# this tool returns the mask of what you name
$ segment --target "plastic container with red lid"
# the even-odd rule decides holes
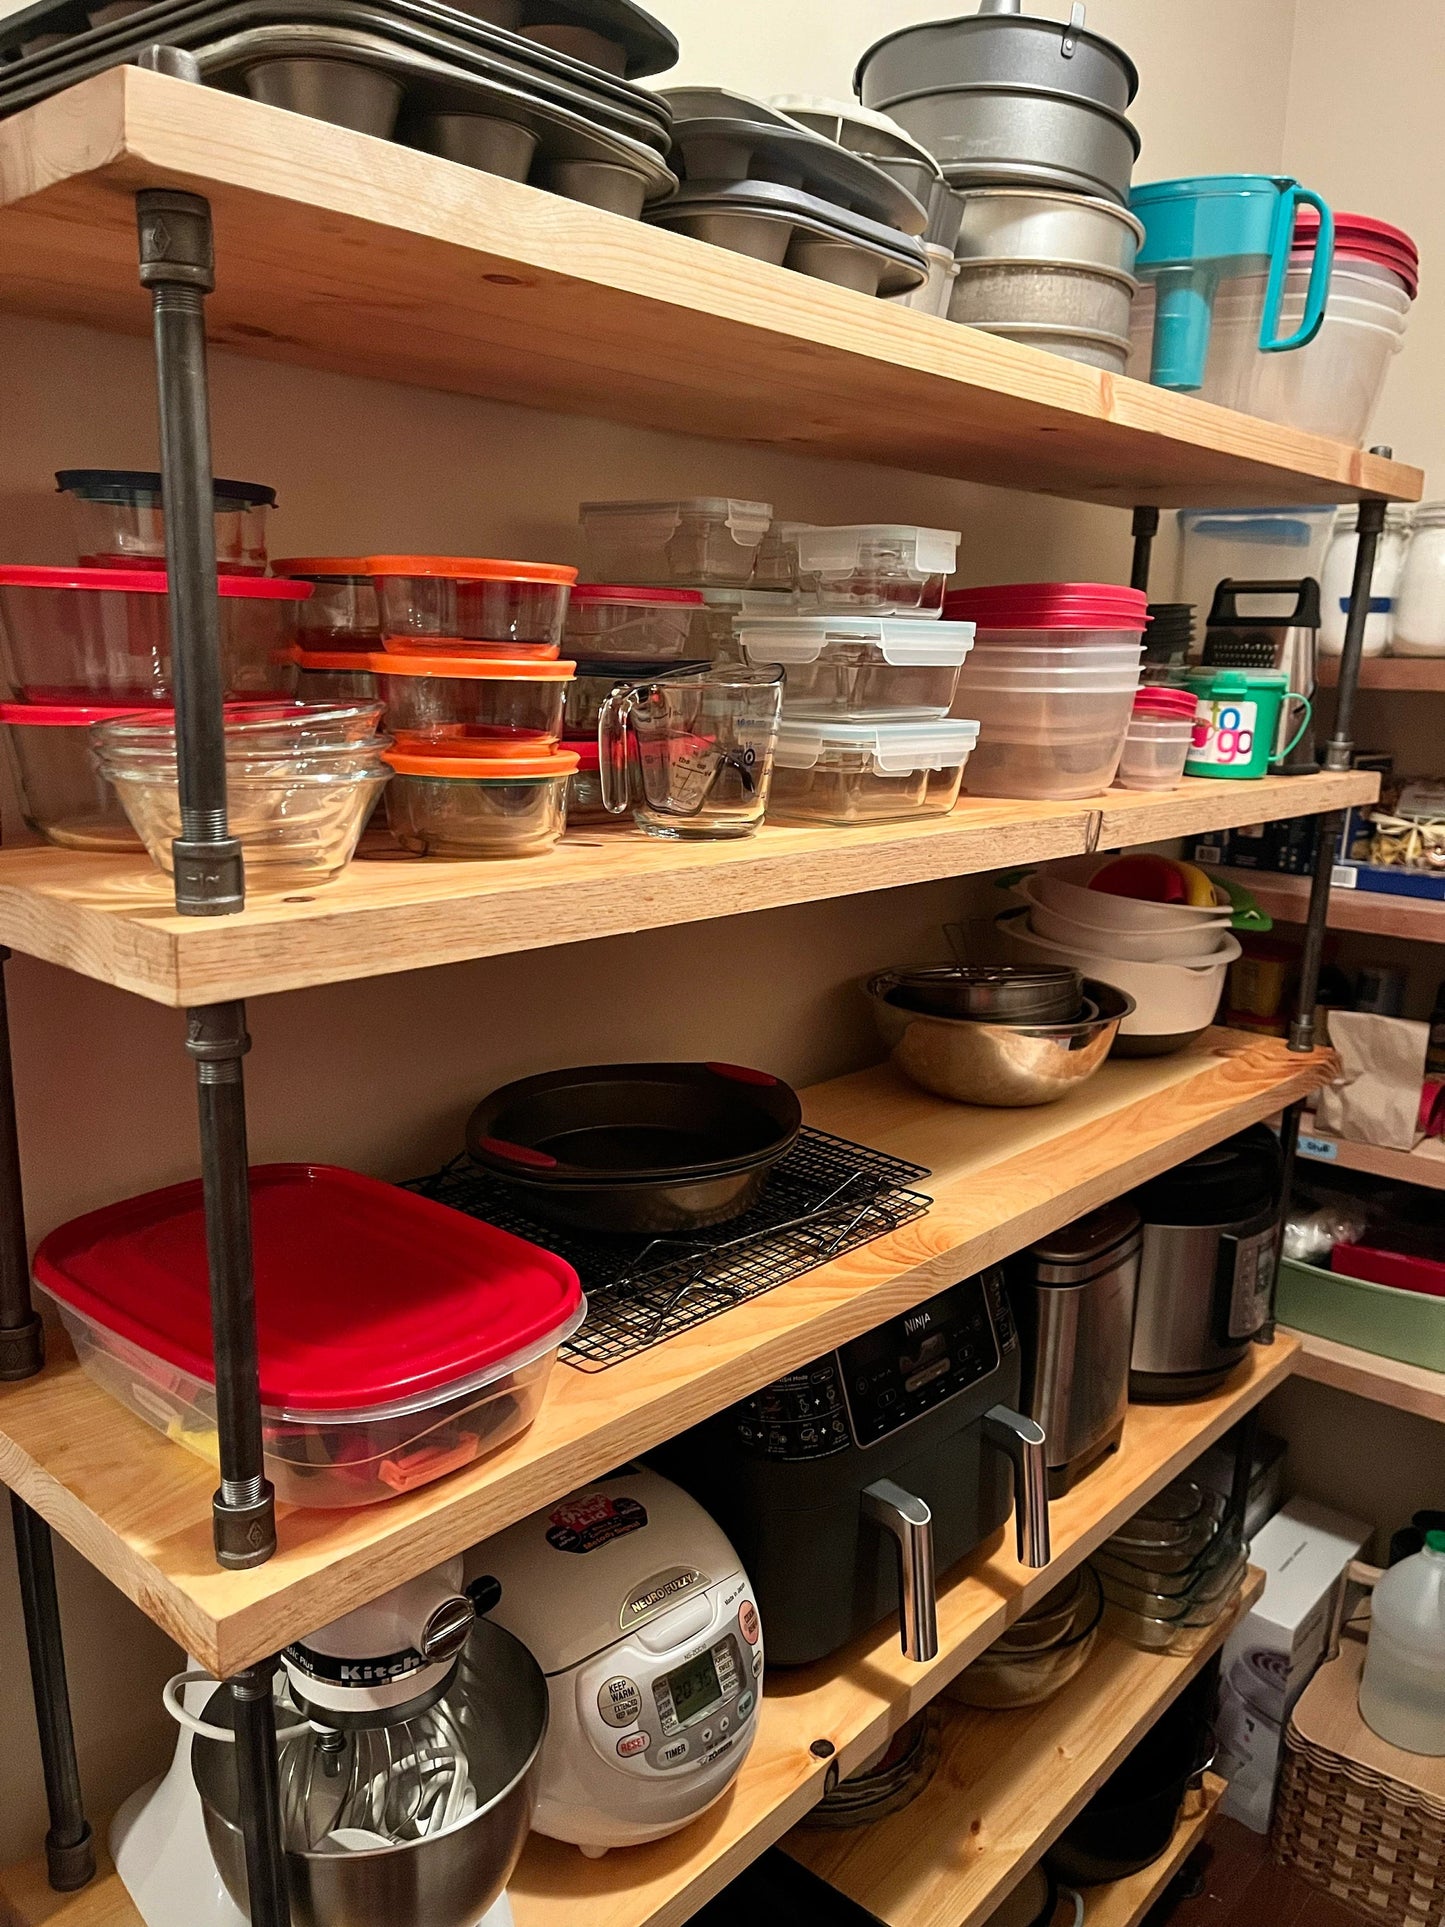
[[[402,847],[419,855],[452,858],[510,858],[541,854],[553,848],[566,828],[568,782],[579,768],[578,754],[566,748],[533,755],[474,755],[453,751],[407,752],[398,747],[385,755],[395,775],[387,790],[387,818],[392,834]]]
[[[1119,787],[1152,790],[1174,789],[1182,784],[1199,702],[1192,690],[1149,684],[1136,693],[1116,778]]]
[[[580,658],[596,661],[655,662],[680,660],[687,652],[692,623],[705,603],[701,592],[693,589],[579,583],[572,591],[566,627],[566,641]]]
[[[89,726],[130,712],[124,709],[101,706],[0,703],[0,723],[5,723],[24,819],[31,828],[59,847],[92,851],[135,852],[144,848],[111,786],[101,775],[90,752]]]
[[[167,576],[160,570],[0,566],[0,660],[14,696],[36,703],[100,703],[131,708],[172,701]],[[297,670],[289,655],[300,609],[312,593],[309,584],[255,576],[219,576],[220,657],[225,696],[269,698],[293,692]]]
[[[1110,583],[1038,583],[990,585],[953,591],[945,599],[945,616],[951,620],[971,620],[977,623],[979,644],[984,643],[986,630],[1112,632],[1119,635],[1143,631],[1147,622],[1148,601],[1146,593]]]
[[[411,1491],[496,1449],[533,1422],[559,1346],[580,1326],[586,1309],[577,1274],[562,1259],[503,1230],[388,1184],[337,1167],[270,1164],[250,1171],[265,1470],[285,1503],[315,1507],[363,1506]],[[44,1240],[35,1257],[36,1284],[55,1302],[86,1373],[139,1417],[213,1463],[217,1455],[214,1372],[201,1183],[192,1181],[109,1206],[63,1225]]]
[[[562,736],[564,704],[577,664],[549,657],[375,652],[300,652],[296,655],[303,681],[302,695],[338,697],[348,690],[358,699],[368,692],[385,706],[384,726],[394,734],[398,750],[439,753],[448,750],[487,755],[533,755],[554,749]]]
[[[279,559],[272,565],[275,576],[305,581],[312,587],[312,596],[301,608],[297,634],[301,647],[322,650],[375,650],[381,647],[381,621],[376,588],[365,557],[312,556]]]
[[[366,557],[365,564],[376,586],[384,645],[387,649],[432,651],[456,646],[493,653],[517,647],[546,649],[558,656],[577,569],[548,563],[435,556],[391,555]]]
[[[1333,215],[1335,261],[1367,262],[1388,272],[1413,300],[1418,294],[1419,249],[1411,236],[1404,230],[1373,217],[1336,211]],[[1295,251],[1312,251],[1319,224],[1318,211],[1302,203],[1297,210],[1292,246]]]

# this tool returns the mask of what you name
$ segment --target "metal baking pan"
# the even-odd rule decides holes
[[[731,118],[699,118],[673,121],[674,158],[684,179],[715,181],[764,181],[800,189],[907,235],[921,235],[927,224],[927,211],[899,182],[856,155],[808,131]]]
[[[1069,21],[1022,13],[1020,0],[1006,0],[1004,5],[987,5],[971,16],[916,24],[894,30],[865,51],[855,72],[855,91],[868,107],[891,113],[894,101],[927,89],[1019,85],[1057,90],[1122,112],[1136,96],[1139,75],[1125,50],[1082,25],[1083,8]]]
[[[869,295],[884,297],[908,292],[926,280],[927,263],[918,242],[795,190],[765,182],[722,183],[711,189],[684,188],[677,197],[647,210],[648,224],[666,227],[700,240]]]
[[[630,0],[518,0],[518,27],[548,24],[573,25],[593,30],[626,49],[626,73],[631,79],[663,72],[675,64],[680,50],[676,38],[663,25]],[[0,63],[20,57],[27,42],[55,33],[88,41],[122,27],[132,39],[134,22],[140,21],[140,45],[152,44],[159,36],[150,28],[175,10],[164,0],[123,20],[91,30],[86,6],[79,0],[32,0],[32,4],[0,21]],[[487,44],[502,52],[517,51],[518,34],[491,23],[482,12],[473,12],[464,6],[439,8],[477,28]],[[559,64],[564,76],[597,75],[600,71],[530,41],[521,45]]]
[[[720,86],[680,86],[659,89],[659,97],[668,104],[676,122],[700,118],[726,118],[739,119],[764,125],[795,129],[802,125],[777,108]]]
[[[894,254],[898,259],[925,265],[921,241],[802,190],[771,182],[750,179],[742,182],[683,182],[673,200],[677,206],[703,206],[738,209],[762,207],[770,212],[802,215],[844,235]]]

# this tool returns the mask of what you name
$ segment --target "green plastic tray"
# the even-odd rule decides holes
[[[1445,1299],[1376,1284],[1286,1259],[1280,1265],[1276,1316],[1285,1324],[1362,1350],[1437,1371],[1445,1371]]]

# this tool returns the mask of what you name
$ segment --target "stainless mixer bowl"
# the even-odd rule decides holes
[[[865,980],[878,1031],[899,1071],[927,1091],[955,1101],[993,1107],[1014,1108],[1046,1104],[1062,1099],[1093,1076],[1108,1055],[1121,1021],[1134,1010],[1133,998],[1105,983],[1084,978],[1083,995],[1098,1013],[1072,1023],[1017,1025],[940,1016],[903,1007],[889,999],[896,982],[888,972]]]
[[[482,1618],[476,1623],[449,1700],[464,1695],[481,1740],[468,1761],[479,1796],[478,1809],[456,1828],[428,1839],[367,1851],[285,1854],[293,1923],[303,1927],[474,1927],[501,1895],[525,1844],[535,1803],[538,1764],[546,1729],[548,1700],[545,1677],[527,1649],[511,1635]],[[234,1745],[197,1736],[192,1747],[193,1772],[202,1803],[207,1840],[227,1890],[242,1912],[247,1911],[247,1886]],[[224,1686],[208,1701],[202,1717],[215,1726],[231,1726],[231,1695]]]

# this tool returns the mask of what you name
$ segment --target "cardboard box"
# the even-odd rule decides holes
[[[1220,1678],[1216,1770],[1230,1781],[1220,1809],[1260,1834],[1269,1830],[1285,1727],[1294,1706],[1324,1654],[1344,1573],[1372,1536],[1371,1526],[1307,1500],[1295,1499],[1279,1511],[1254,1537],[1250,1550],[1251,1563],[1266,1573],[1266,1587],[1257,1604],[1225,1643]]]

